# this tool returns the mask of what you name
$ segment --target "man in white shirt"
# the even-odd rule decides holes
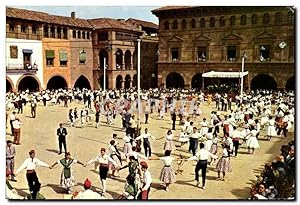
[[[17,113],[14,111],[10,114],[10,118],[9,116],[10,120],[11,130],[11,136],[14,136],[13,122],[16,118],[15,114]]]
[[[14,131],[14,138],[13,143],[19,145],[20,145],[20,130],[21,132],[20,128],[22,127],[20,127],[22,124],[17,117],[12,123]]]
[[[77,200],[80,199],[86,200],[89,199],[105,199],[104,197],[97,193],[91,190],[90,191],[91,185],[91,180],[90,182],[88,178],[87,178],[84,183],[84,190],[79,192],[76,192],[74,193],[72,198]]]
[[[27,171],[26,176],[28,183],[31,196],[34,201],[36,198],[37,193],[40,189],[41,184],[40,183],[36,174],[35,168],[37,167],[35,166],[47,167],[51,169],[51,167],[47,164],[41,161],[37,158],[35,158],[35,151],[33,150],[32,149],[29,153],[30,157],[25,160],[21,166],[17,169],[16,174],[16,175],[26,168]]]
[[[145,128],[145,132],[140,136],[134,139],[137,140],[143,139],[143,144],[145,157],[151,157],[151,145],[149,139],[150,136],[153,139],[157,139],[149,133],[148,132],[148,128]]]
[[[200,150],[196,155],[189,158],[188,157],[188,161],[194,160],[198,160],[197,164],[195,168],[195,179],[197,182],[197,187],[201,186],[200,185],[199,180],[199,171],[202,170],[202,189],[205,189],[206,172],[207,166],[207,162],[210,156],[212,158],[216,158],[218,157],[212,154],[208,151],[205,149],[205,145],[202,143],[200,143]]]
[[[198,142],[200,137],[201,137],[199,132],[198,132],[196,127],[193,127],[193,133],[191,133],[189,137],[190,141],[189,148],[189,152],[192,152],[193,156],[195,156],[198,146]]]

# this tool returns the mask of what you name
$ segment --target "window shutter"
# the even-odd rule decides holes
[[[59,54],[60,61],[68,61],[68,55],[67,51],[63,50],[62,49],[59,53]]]
[[[18,58],[18,47],[16,46],[10,46],[10,58]]]
[[[46,50],[46,58],[54,58],[54,50]]]
[[[86,60],[86,52],[82,51],[79,53],[79,61],[81,62],[85,62]]]

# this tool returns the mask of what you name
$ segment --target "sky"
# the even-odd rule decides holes
[[[162,6],[12,6],[12,7],[45,12],[52,14],[63,16],[70,16],[72,11],[76,12],[76,17],[85,19],[106,17],[118,19],[124,19],[133,18],[153,22],[158,24],[158,18],[150,12],[153,10]]]

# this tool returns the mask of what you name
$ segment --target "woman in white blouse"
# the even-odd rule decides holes
[[[160,158],[159,158],[164,164],[164,165],[161,171],[160,175],[160,179],[165,185],[165,190],[168,191],[169,189],[169,185],[175,182],[176,182],[175,172],[171,166],[173,160],[175,160],[175,158],[170,156],[171,152],[170,150],[166,150],[165,152],[165,156]]]
[[[144,200],[148,200],[149,193],[150,191],[150,187],[152,182],[152,178],[150,173],[148,169],[148,165],[145,161],[141,161],[143,162],[140,162],[142,174],[141,181],[143,185],[142,184],[141,192],[138,198],[139,199]]]

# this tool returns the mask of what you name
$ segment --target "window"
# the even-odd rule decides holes
[[[201,18],[200,23],[200,27],[203,28],[205,27],[205,19],[203,18]]]
[[[221,18],[220,16],[220,27],[224,27],[225,25],[225,19],[223,15]]]
[[[51,27],[50,31],[51,35],[50,33],[51,37],[51,38],[55,38],[55,28],[53,27]]]
[[[247,16],[246,15],[242,15],[241,18],[240,24],[242,25],[246,25],[247,21]]]
[[[182,20],[182,28],[183,30],[186,29],[187,24],[186,26],[186,20],[184,20],[186,19]]]
[[[46,50],[46,65],[49,66],[53,66],[54,64],[54,50]]]
[[[44,37],[48,38],[49,37],[48,28],[47,26],[44,26],[43,31],[44,29]]]
[[[63,31],[63,37],[64,39],[68,39],[68,33],[66,28],[64,28]]]
[[[257,24],[258,22],[258,18],[257,14],[253,14],[251,18],[252,25],[253,24]]]
[[[73,38],[75,39],[76,37],[76,30],[73,30],[72,33]]]
[[[207,53],[206,55],[206,47],[198,47],[198,62],[205,62],[207,58],[206,57]]]
[[[13,24],[9,24],[9,30],[10,32],[14,32],[14,25]]]
[[[275,24],[277,24],[277,25],[282,23],[282,13],[281,12],[277,12],[275,15]]]
[[[77,35],[79,36],[77,36],[79,40],[80,38],[81,40],[81,30],[80,32],[79,30]]]
[[[259,60],[262,62],[270,61],[270,46],[268,45],[260,45],[259,50]]]
[[[172,48],[171,51],[172,62],[179,62],[179,49],[177,48]]]
[[[215,27],[215,19],[216,18],[212,17],[210,19],[210,27]]]
[[[37,29],[35,25],[33,25],[32,28],[32,34],[36,34],[37,33]]]
[[[57,28],[57,38],[61,38],[61,28]]]
[[[196,23],[195,19],[192,19],[191,22],[191,28],[195,28],[196,27]]]
[[[230,26],[235,26],[236,17],[235,16],[231,16],[230,19]]]
[[[90,39],[90,32],[87,32],[87,39]]]
[[[270,22],[270,14],[269,13],[265,13],[263,17],[263,24],[269,24]]]
[[[18,58],[18,47],[16,46],[10,46],[10,58]]]
[[[59,53],[60,66],[67,66],[68,58],[68,54],[66,50],[60,50]]]
[[[26,32],[26,26],[22,25],[21,28],[21,32],[24,33]]]
[[[85,31],[83,31],[82,34],[82,38],[85,39],[86,35],[85,36]]]
[[[86,62],[86,52],[83,50],[79,52],[79,64],[85,64]]]
[[[228,46],[227,49],[227,61],[232,61],[230,62],[235,61],[236,61],[237,55],[236,46]]]
[[[101,32],[99,33],[98,34],[98,41],[104,41],[108,40],[108,33],[106,32]],[[120,40],[122,39],[118,39],[116,40]]]
[[[164,30],[169,30],[169,23],[170,22],[166,21],[164,23]]]
[[[178,28],[178,24],[177,20],[174,20],[173,22],[172,29],[177,29]]]

